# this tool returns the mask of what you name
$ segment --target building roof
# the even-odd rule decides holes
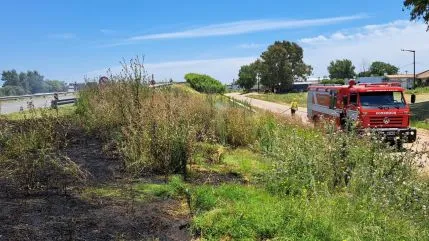
[[[412,74],[397,74],[395,75],[385,75],[390,79],[410,79],[414,77],[414,75]],[[427,70],[416,74],[416,78],[420,79],[424,79],[429,78],[429,70]]]
[[[427,70],[422,72],[418,74],[417,73],[417,78],[419,78],[424,79],[429,78],[429,70]]]
[[[413,78],[414,75],[410,74],[397,74],[395,75],[386,75],[386,77],[388,77],[390,79],[402,79]]]

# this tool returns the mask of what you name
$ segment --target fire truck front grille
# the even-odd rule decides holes
[[[377,126],[392,125],[402,125],[403,121],[403,118],[399,116],[400,117],[370,117],[370,124],[373,125]]]

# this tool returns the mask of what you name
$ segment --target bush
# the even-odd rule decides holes
[[[324,84],[334,84],[345,85],[345,80],[343,79],[324,79],[319,83]]]
[[[215,79],[210,76],[206,75],[191,73],[189,73],[185,75],[185,79],[191,86],[191,87],[200,92],[213,94],[214,93],[224,93],[225,91],[225,86],[219,81]]]

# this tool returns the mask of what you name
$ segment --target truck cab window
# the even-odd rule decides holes
[[[352,93],[351,95],[350,93],[350,97],[349,104],[352,105],[357,105],[357,95],[356,93]]]

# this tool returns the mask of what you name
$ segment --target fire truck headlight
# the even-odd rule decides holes
[[[410,135],[413,136],[415,135],[415,132],[411,131],[413,132],[410,132]]]

